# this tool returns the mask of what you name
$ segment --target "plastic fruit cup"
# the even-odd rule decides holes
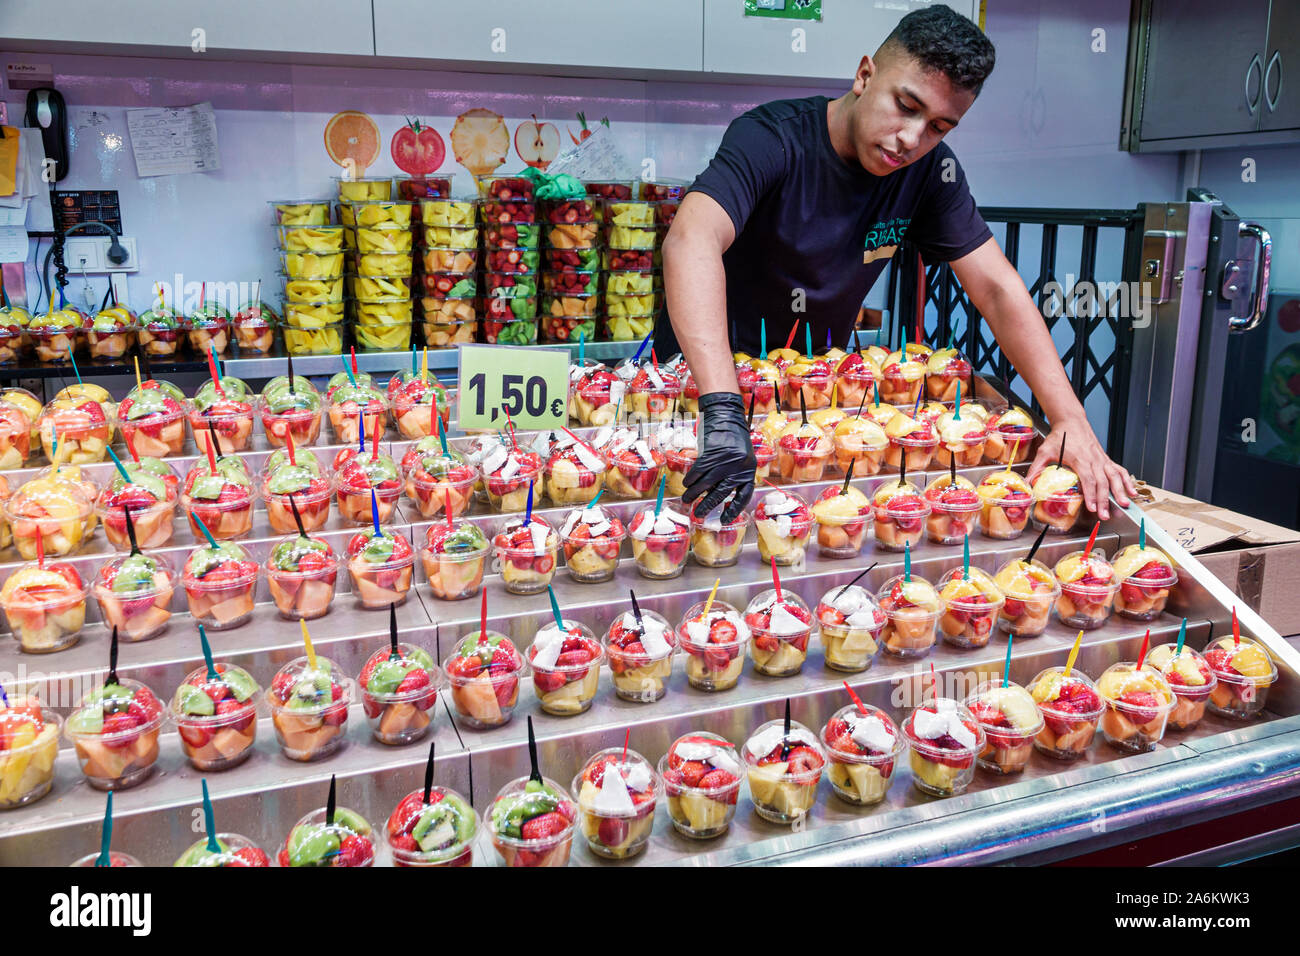
[[[52,787],[55,760],[58,750],[58,742],[62,720],[57,714],[42,708],[43,728],[29,744],[16,747],[8,746],[0,757],[0,810],[12,809],[32,803],[46,795]]]
[[[255,493],[250,485],[247,498],[224,502],[193,498],[182,492],[180,498],[181,506],[186,516],[193,538],[198,543],[206,540],[195,519],[196,513],[215,540],[233,540],[248,535],[252,529]]]
[[[331,400],[328,407],[328,415],[335,444],[346,445],[356,445],[359,439],[361,411],[359,404],[351,400],[339,402]],[[365,433],[368,443],[378,431],[385,427],[388,416],[388,403],[383,397],[376,395],[370,397],[364,416]]]
[[[138,544],[141,549],[148,550],[164,547],[173,539],[173,519],[177,506],[177,498],[169,501],[161,501],[143,509],[131,506],[131,516]],[[117,551],[130,551],[131,543],[125,527],[124,506],[106,506],[101,501],[96,504],[95,512],[104,529],[107,540]]]
[[[962,568],[956,568],[944,574],[937,587],[944,610],[939,620],[938,627],[946,643],[961,648],[980,648],[986,646],[995,630],[999,612],[1003,604],[1003,599],[990,600],[984,595],[947,600],[942,597],[943,590],[950,580],[962,579]]]
[[[900,374],[885,371],[880,378],[879,387],[882,402],[902,406],[914,406],[924,384],[924,375],[911,379]]]
[[[38,557],[38,537],[47,559],[68,555],[79,550],[89,536],[86,532],[86,525],[93,522],[93,503],[80,494],[69,494],[66,499],[68,514],[66,518],[26,516],[39,502],[26,501],[20,489],[3,502],[1,507],[12,531],[14,544],[23,560],[34,561]]]
[[[594,755],[572,781],[571,790],[578,794],[578,814],[580,826],[589,848],[595,855],[608,859],[628,859],[642,852],[649,841],[653,828],[654,814],[661,783],[660,777],[646,758],[637,752],[620,746],[603,750]],[[622,814],[598,809],[597,800],[600,790],[584,779],[585,768],[611,757],[622,765],[640,768],[650,779],[650,797]],[[605,773],[619,773],[617,765],[606,762]]]
[[[1109,617],[1119,585],[1113,580],[1102,585],[1094,585],[1074,583],[1063,583],[1055,607],[1058,619],[1071,630],[1090,630],[1102,627]]]
[[[155,555],[157,566],[152,587],[120,595],[96,580],[92,587],[105,627],[118,629],[120,642],[139,642],[154,638],[165,630],[172,615],[171,608],[177,577],[165,558]]]
[[[230,712],[205,716],[187,715],[178,706],[178,698],[174,697],[169,706],[169,716],[179,732],[182,751],[195,769],[204,772],[218,772],[232,768],[242,763],[252,754],[258,726],[258,702],[261,689]],[[196,676],[202,681],[207,675],[206,665],[190,673],[182,683],[189,684]]]
[[[540,708],[545,713],[557,716],[570,716],[582,713],[589,709],[598,689],[600,669],[604,659],[604,650],[589,627],[565,618],[564,623],[566,630],[579,629],[582,636],[590,642],[588,646],[597,653],[587,662],[568,664],[557,664],[548,668],[537,664],[535,660],[537,649],[535,644],[529,648],[526,654]],[[556,625],[553,621],[543,627],[543,631],[553,631]]]
[[[1025,426],[1009,426],[1004,428],[995,427],[991,432],[985,448],[986,457],[995,463],[1005,465],[1027,461],[1034,436],[1033,429]]]
[[[921,792],[931,796],[944,797],[958,795],[966,789],[974,778],[976,755],[984,746],[984,735],[968,709],[955,701],[950,701],[956,705],[955,712],[968,727],[976,727],[976,740],[973,746],[942,747],[930,740],[919,737],[914,728],[915,712],[907,718],[902,727],[902,735],[910,749],[909,761],[914,785]],[[933,711],[935,704],[931,702],[922,706]]]
[[[1030,497],[1018,497],[1011,500],[986,496],[977,488],[982,503],[979,518],[979,530],[984,536],[999,540],[1008,540],[1016,538],[1022,534],[1028,522],[1029,512],[1033,503]]]
[[[926,537],[932,542],[945,545],[962,544],[973,528],[981,509],[981,504],[977,500],[968,504],[954,503],[946,503],[941,500],[929,500],[931,511],[926,520]]]
[[[784,729],[782,720],[771,720],[759,726],[742,749],[747,768],[747,781],[755,812],[763,819],[778,824],[789,824],[806,817],[816,802],[816,790],[826,764],[826,755],[815,734],[808,728],[797,721],[792,721],[790,735],[794,740],[791,745],[815,751],[819,758],[814,768],[791,772],[786,761],[763,765],[757,763],[768,754],[756,754],[751,747],[757,737]]]
[[[1156,619],[1164,611],[1170,590],[1175,586],[1178,580],[1177,572],[1171,567],[1167,567],[1164,575],[1145,577],[1130,576],[1122,581],[1115,598],[1114,606],[1117,613],[1128,619],[1145,622]]]
[[[689,640],[685,628],[686,623],[698,617],[704,611],[704,602],[698,602],[688,609],[677,632],[678,646],[686,652],[686,675],[691,686],[703,691],[725,691],[736,685],[744,668],[744,659],[749,636],[746,632],[734,641],[723,643],[694,644]],[[739,612],[731,605],[715,599],[710,613],[716,610],[729,611],[740,621]]]
[[[652,532],[642,539],[630,534],[634,561],[641,576],[653,580],[665,580],[681,576],[690,552],[690,533],[687,527],[675,524],[671,533],[665,534]],[[644,513],[652,516],[643,520],[652,521],[653,509],[647,509]]]
[[[723,525],[719,513],[725,505],[720,505],[713,513],[702,518],[691,514],[691,553],[698,564],[711,568],[729,567],[735,565],[739,558],[750,520],[749,514],[743,511],[730,523]]]
[[[343,322],[330,322],[311,328],[294,328],[287,325],[281,326],[285,351],[290,355],[338,355],[342,354]]]
[[[785,409],[791,411],[799,411],[801,391],[804,399],[804,407],[810,412],[816,409],[829,407],[833,377],[833,373],[828,369],[820,371],[813,371],[805,375],[796,375],[782,374],[779,385],[782,404]]]
[[[1004,591],[1004,603],[999,613],[998,626],[1003,633],[1011,633],[1020,639],[1040,636],[1046,629],[1052,608],[1060,595],[1060,584],[1051,575],[1052,589],[1036,590],[1031,595]],[[1051,574],[1044,564],[1041,569]],[[1041,564],[1035,559],[1035,566]]]
[[[484,568],[489,551],[489,547],[485,546],[475,551],[451,553],[445,552],[435,553],[427,547],[421,549],[420,556],[431,592],[437,599],[450,601],[468,599],[481,591]]]
[[[867,534],[868,514],[846,519],[833,516],[817,516],[814,510],[818,528],[818,551],[824,557],[841,559],[858,557]]]
[[[835,463],[840,472],[846,474],[851,464],[855,477],[868,477],[878,474],[883,466],[889,445],[887,440],[882,444],[863,443],[861,435],[836,433],[833,437]]]
[[[188,603],[196,624],[201,623],[208,631],[231,629],[242,625],[251,618],[254,607],[253,597],[257,578],[256,570],[245,575],[210,583],[201,578],[186,580],[185,587]]]
[[[453,704],[460,721],[466,726],[477,729],[489,729],[504,725],[510,721],[519,698],[519,682],[524,673],[523,664],[513,671],[499,670],[470,678],[458,676],[450,666],[454,656],[443,662],[443,670],[447,677]]]
[[[40,595],[27,591],[15,591],[3,604],[3,611],[10,630],[23,652],[41,654],[59,651],[77,644],[85,624],[86,599],[93,583],[85,583],[79,593],[73,591],[69,581],[67,591],[49,596]]]
[[[316,443],[322,426],[322,410],[318,407],[314,409],[298,409],[279,413],[273,412],[263,406],[261,413],[263,429],[268,445],[275,449],[286,446],[286,435],[292,435],[295,448],[306,448]]]
[[[827,463],[831,460],[834,445],[823,434],[811,448],[794,448],[787,444],[790,436],[785,436],[777,442],[775,466],[779,477],[784,481],[792,483],[810,483],[822,481]]]
[[[1034,501],[1031,516],[1035,530],[1042,530],[1045,526],[1049,535],[1062,535],[1070,533],[1074,528],[1083,509],[1083,495],[1077,492],[1066,492],[1047,495]]]
[[[983,437],[976,438],[968,436],[965,441],[955,442],[940,442],[935,449],[934,459],[938,466],[945,468],[949,468],[954,457],[959,468],[966,468],[978,466],[983,460],[986,441]]]
[[[469,801],[450,788],[435,784],[430,789],[430,804],[440,803],[449,796],[460,802],[470,813],[470,834],[468,838],[433,850],[407,849],[396,846],[390,828],[393,824],[392,817],[384,830],[395,867],[420,867],[435,868],[468,867],[473,865],[474,846],[477,840],[480,827],[480,816],[469,807]],[[424,799],[422,789],[412,795]]]
[[[350,557],[347,562],[355,601],[360,607],[367,609],[387,609],[390,604],[404,604],[411,589],[414,552],[402,557],[391,557],[382,564],[367,563],[360,554]],[[385,537],[394,537],[396,533],[390,528],[383,528]]]
[[[73,350],[79,350],[84,339],[84,333],[80,328],[44,327],[36,325],[28,327],[28,332],[35,349],[38,360],[54,363],[67,363]]]
[[[1156,700],[1153,705],[1137,705],[1101,694],[1106,707],[1100,722],[1103,739],[1113,747],[1124,752],[1139,753],[1153,750],[1163,737],[1175,698],[1166,679],[1148,665],[1144,665],[1140,676],[1144,684],[1154,685],[1158,690],[1153,696]],[[1115,673],[1122,675],[1127,674],[1133,679],[1139,678],[1133,662],[1120,662],[1109,666],[1097,683],[1100,689],[1108,686],[1108,675]]]
[[[182,455],[185,446],[184,409],[179,409],[173,412],[162,412],[134,421],[123,419],[118,423],[124,440],[134,447],[137,455],[162,458]]]
[[[778,634],[770,630],[751,625],[751,638],[749,653],[755,672],[773,677],[785,677],[799,674],[806,659],[812,628],[812,615],[806,604],[792,591],[785,590],[782,594],[783,604],[797,606],[808,616],[809,622],[806,629],[800,632]],[[777,596],[772,588],[755,595],[745,610],[746,617]]]
[[[242,352],[246,351],[252,353],[269,353],[274,343],[274,329],[268,318],[260,317],[236,317],[234,326],[236,342]]]
[[[607,458],[608,463],[603,480],[611,497],[621,500],[647,500],[655,497],[665,459],[662,453],[647,441],[651,461],[647,461],[634,451],[626,448],[613,458]]]
[[[196,321],[192,318],[186,322],[184,329],[187,341],[192,351],[199,355],[207,355],[210,349],[220,356],[225,354],[229,345],[229,332],[230,320],[222,316],[208,316]]]
[[[888,621],[882,633],[883,647],[886,653],[899,658],[919,658],[927,655],[936,642],[936,625],[941,612],[916,606],[894,607],[887,599],[895,584],[903,581],[903,575],[898,575],[885,582],[876,595],[877,602],[886,613]]]
[[[355,696],[355,682],[349,678],[339,676],[334,679],[343,689],[342,698],[313,707],[292,708],[279,704],[269,690],[266,697],[282,754],[289,759],[304,762],[320,760],[331,755],[340,748],[346,735],[350,706]],[[307,658],[300,657],[286,665],[279,673],[300,674],[308,669]],[[331,675],[340,674],[337,665],[331,665]]]
[[[433,720],[438,691],[446,686],[441,672],[435,667],[429,685],[404,693],[376,694],[358,687],[363,710],[374,739],[385,745],[398,746],[414,742],[426,736]]]
[[[907,496],[904,502],[897,505],[892,501],[883,506],[877,506],[875,510],[874,530],[877,550],[893,552],[902,552],[910,546],[911,550],[915,550],[925,535],[927,519],[931,511],[930,502],[918,496]]]
[[[566,789],[550,778],[542,777],[543,784],[560,797],[569,806],[569,818],[566,826],[544,837],[533,839],[518,838],[497,830],[493,806],[485,815],[492,844],[506,867],[563,867],[567,865],[571,850],[576,817],[574,802]],[[531,779],[526,776],[510,781],[497,795],[496,802],[506,799],[513,801],[525,799],[525,791]]]
[[[85,710],[102,707],[99,703],[80,708],[72,714],[63,731],[74,747],[79,764],[88,784],[96,790],[120,790],[132,787],[144,781],[152,772],[159,754],[158,738],[164,718],[162,704],[156,703],[157,712],[144,722],[128,730],[112,733],[78,731],[79,715]],[[131,678],[119,678],[117,683],[131,692],[149,689]]]
[[[1094,696],[1097,703],[1095,708],[1079,708],[1057,700],[1041,702],[1037,705],[1045,723],[1034,739],[1035,750],[1053,759],[1071,761],[1083,756],[1089,748],[1105,706],[1094,682],[1083,673],[1073,670],[1065,681],[1066,686],[1075,685],[1087,688]],[[1041,682],[1063,673],[1063,668],[1051,667],[1040,672],[1028,686],[1032,689],[1038,687]]]
[[[1242,636],[1240,644],[1243,648],[1252,646],[1258,649],[1263,658],[1269,665],[1269,672],[1258,677],[1246,676],[1229,667],[1216,667],[1211,662],[1211,669],[1217,679],[1217,684],[1210,697],[1208,708],[1215,714],[1237,720],[1250,720],[1263,711],[1270,687],[1277,679],[1278,671],[1267,651],[1255,641]],[[1210,646],[1226,648],[1231,651],[1235,646],[1231,637]]]
[[[459,344],[468,344],[476,341],[478,333],[478,321],[472,312],[471,317],[465,320],[443,321],[444,314],[430,309],[425,305],[425,321],[421,324],[426,345],[431,349],[438,348],[452,348]],[[454,305],[463,300],[446,300]]]
[[[774,558],[778,566],[802,565],[814,522],[811,517],[791,520],[788,526],[788,533],[783,536],[779,532],[786,529],[778,524],[775,518],[781,516],[770,516],[761,520],[755,519],[755,524],[760,559],[768,565]]]
[[[857,625],[820,623],[820,634],[823,645],[825,665],[833,670],[850,673],[858,673],[870,668],[883,644],[883,632],[888,620],[884,612],[876,607],[875,622],[871,626]]]
[[[668,681],[671,676],[676,639],[670,623],[661,615],[652,611],[642,611],[642,620],[652,620],[664,629],[663,636],[670,649],[666,655],[654,659],[644,652],[631,652],[611,643],[607,632],[604,640],[605,650],[610,666],[612,681],[616,696],[623,700],[644,703],[649,703],[659,700],[666,694]]]
[[[889,444],[885,456],[886,463],[891,469],[899,470],[905,457],[908,474],[918,474],[931,466],[935,451],[938,446],[938,438],[931,432],[928,437],[920,437],[909,435],[889,438]]]
[[[309,572],[286,571],[267,566],[266,571],[269,590],[281,617],[287,620],[314,620],[327,614],[332,604],[337,582],[338,560],[333,556],[326,556],[330,567]]]
[[[1181,731],[1194,729],[1203,717],[1210,697],[1217,685],[1217,679],[1202,655],[1189,647],[1185,647],[1183,656],[1180,660],[1190,659],[1201,673],[1210,672],[1209,681],[1199,685],[1180,682],[1174,679],[1180,672],[1171,666],[1176,645],[1166,644],[1151,649],[1147,658],[1153,667],[1157,667],[1165,677],[1175,696],[1174,705],[1168,716],[1168,729]]]
[[[978,767],[995,774],[1010,775],[1023,772],[1032,754],[1038,734],[1043,730],[1045,723],[1040,713],[1035,710],[1036,722],[1028,727],[1007,727],[979,721],[984,740],[984,744],[977,757]],[[966,699],[965,704],[969,707],[988,693],[995,692],[1003,687],[1001,678],[980,683]]]
[[[584,505],[592,501],[601,491],[605,483],[605,457],[595,452],[594,469],[580,463],[554,455],[547,459],[543,473],[543,484],[546,496],[556,506]]]
[[[668,754],[659,760],[658,771],[664,782],[664,790],[669,818],[674,828],[683,835],[693,839],[713,839],[725,833],[734,817],[742,778],[737,775],[728,783],[713,788],[692,787],[682,783],[675,783],[664,777],[668,764]],[[714,734],[700,732],[689,736],[717,740],[726,747],[727,741]]]
[[[557,535],[551,535],[550,542],[539,555],[531,548],[496,547],[495,552],[496,558],[500,565],[504,585],[508,593],[526,595],[544,592],[554,577],[560,547]]]
[[[828,756],[827,775],[834,794],[847,803],[857,806],[871,806],[883,801],[891,785],[895,767],[906,746],[903,734],[895,732],[893,749],[886,753],[861,754],[840,749],[828,738],[825,726],[819,736]],[[876,716],[888,727],[895,730],[893,722],[883,710],[871,705],[865,705],[868,715],[863,715],[856,705],[849,704],[834,713],[828,722],[863,716]]]
[[[567,572],[573,580],[582,583],[604,583],[614,578],[619,558],[619,551],[626,532],[621,530],[616,534],[607,529],[595,542],[589,537],[576,537],[561,534],[561,539],[565,554]]]
[[[344,522],[358,526],[369,526],[373,524],[372,499],[371,488],[367,486],[364,492],[354,490],[347,485],[342,475],[336,474],[334,478],[339,515]],[[394,487],[386,488],[373,488],[374,502],[377,506],[380,523],[385,525],[393,517],[393,513],[404,489],[400,483]]]
[[[542,470],[541,460],[520,459],[519,470],[509,479],[505,480],[488,475],[483,475],[489,507],[496,513],[517,513],[526,511],[529,483],[535,484],[534,494],[541,490],[540,478]]]
[[[305,530],[311,532],[321,530],[328,522],[333,492],[329,487],[315,492],[308,491],[279,494],[269,492],[266,482],[262,482],[262,496],[266,506],[268,521],[272,530],[278,534],[297,534],[297,525],[293,517],[293,506],[296,505]],[[324,471],[322,475],[332,486],[332,477]]]

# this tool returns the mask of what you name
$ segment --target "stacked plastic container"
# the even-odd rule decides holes
[[[490,344],[526,345],[537,341],[541,231],[533,182],[523,176],[489,178],[481,182],[483,235],[483,319],[484,341]]]
[[[418,197],[418,223],[416,228],[417,268],[415,292],[425,345],[431,348],[453,348],[458,344],[476,342],[481,316],[479,265],[481,235],[478,220],[479,203],[475,199],[455,197],[450,178],[399,181],[399,188],[417,189],[423,184],[423,194]]]
[[[602,283],[607,338],[617,341],[641,340],[653,327],[659,281],[655,266],[656,232],[654,222],[655,203],[639,198],[636,182],[588,182],[588,194],[599,198],[602,241]]]
[[[409,350],[412,322],[413,233],[411,227],[414,203],[393,198],[392,180],[388,178],[339,179],[337,211],[349,257],[347,284],[351,325],[356,347],[364,351]]]
[[[540,335],[544,341],[562,343],[580,340],[595,341],[603,323],[599,262],[600,242],[600,202],[591,196],[581,195],[538,200],[544,242],[541,278]]]
[[[283,283],[281,324],[286,351],[291,355],[338,354],[342,351],[342,321],[344,305],[344,228],[330,223],[330,204],[328,200],[290,200],[271,202],[277,228],[277,239]]]

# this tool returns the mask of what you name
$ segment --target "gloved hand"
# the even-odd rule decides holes
[[[688,505],[702,497],[693,513],[704,517],[734,492],[734,496],[720,517],[724,523],[734,520],[747,505],[755,489],[756,456],[752,444],[743,400],[739,394],[730,392],[712,392],[699,397],[698,456],[686,475],[682,501]]]

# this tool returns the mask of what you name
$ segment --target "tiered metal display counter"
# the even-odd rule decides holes
[[[951,862],[1048,861],[1258,806],[1300,793],[1300,656],[1256,615],[1239,607],[1242,633],[1264,642],[1280,669],[1263,718],[1245,725],[1208,716],[1193,733],[1170,733],[1153,752],[1125,757],[1097,740],[1084,760],[1061,765],[1036,753],[1021,776],[1001,779],[979,770],[968,793],[940,801],[915,791],[903,760],[885,802],[872,809],[839,802],[823,778],[815,807],[802,826],[780,828],[756,817],[744,785],[731,831],[714,841],[693,842],[674,831],[661,804],[647,852],[628,862],[601,861],[575,838],[570,865],[887,864]],[[651,704],[616,699],[606,670],[591,710],[567,719],[542,714],[527,678],[512,723],[486,732],[456,726],[444,699],[431,732],[438,754],[436,780],[470,796],[481,815],[504,783],[528,772],[525,715],[534,718],[543,773],[566,785],[591,753],[624,741],[656,763],[674,738],[689,731],[712,730],[739,744],[763,721],[780,716],[789,697],[795,719],[817,730],[846,701],[842,674],[825,668],[816,636],[801,675],[775,680],[746,669],[737,688],[713,695],[689,687],[679,655],[666,697]],[[344,749],[319,763],[298,763],[281,756],[269,718],[262,717],[254,756],[229,772],[207,775],[219,828],[245,834],[273,855],[298,817],[324,803],[329,777],[338,774],[339,800],[380,828],[400,797],[421,785],[428,741],[394,749],[374,741],[359,706],[353,706]],[[689,563],[680,579],[655,582],[639,577],[626,544],[615,581],[604,585],[576,584],[560,568],[554,588],[564,613],[602,634],[635,590],[641,605],[675,621],[721,577],[718,597],[740,607],[770,584],[770,568],[759,560],[752,530],[738,565],[719,571]],[[115,794],[113,846],[149,864],[168,865],[196,838],[201,775],[184,760],[174,728],[166,727],[157,768],[143,785]],[[97,848],[105,796],[84,783],[73,753],[65,744],[58,757],[53,793],[29,806],[0,815],[0,865],[62,865]],[[931,662],[942,692],[961,698],[983,676],[1001,673],[1006,644],[997,634],[983,650],[959,650],[940,643],[922,662],[899,662],[881,654],[869,671],[847,677],[862,699],[903,718],[929,688]],[[64,715],[107,670],[108,638],[92,599],[86,632],[78,646],[46,657],[19,654],[15,641],[0,649],[0,678],[9,686],[29,681]],[[1188,642],[1196,648],[1229,631],[1231,594],[1167,535],[1149,524],[1147,538],[1172,556],[1181,577],[1167,611],[1152,627],[1152,645],[1175,638],[1181,616],[1189,619]],[[252,622],[211,636],[216,657],[244,666],[265,688],[278,668],[302,652],[298,626],[279,619],[262,580]],[[197,635],[178,586],[170,628],[156,641],[122,645],[118,673],[141,680],[167,700],[183,677],[202,662]],[[388,613],[356,607],[342,569],[333,609],[310,626],[316,648],[355,677],[367,656],[387,641]],[[445,603],[430,596],[417,560],[415,590],[398,614],[402,639],[423,645],[441,661],[462,633],[478,629],[478,600]],[[870,539],[859,560],[834,562],[810,552],[805,567],[784,569],[781,582],[813,606],[824,592],[878,561],[862,584],[873,589],[902,569],[902,555],[876,551]],[[509,596],[496,573],[488,576],[489,626],[505,632],[524,650],[550,614],[547,596]],[[1114,661],[1134,659],[1146,627],[1114,617],[1104,628],[1086,634],[1078,666],[1094,678]],[[1010,676],[1022,684],[1047,665],[1062,663],[1076,634],[1053,620],[1045,635],[1015,645]],[[1010,542],[972,537],[972,563],[991,571],[1030,548],[1032,533]],[[913,571],[932,581],[961,561],[961,549],[926,543],[913,552]],[[1108,553],[1137,540],[1137,507],[1105,521],[1096,545]],[[1083,546],[1089,529],[1083,522],[1073,535],[1047,538],[1039,556],[1047,563]],[[429,525],[404,501],[391,522],[419,548]],[[101,532],[73,561],[88,578],[111,551]],[[274,540],[260,505],[246,547],[263,562]],[[182,514],[167,554],[178,569],[194,543]],[[341,553],[350,532],[335,513],[322,535]],[[496,855],[482,834],[474,865],[497,865]],[[490,533],[499,518],[477,505],[469,517]],[[625,520],[645,503],[601,501]],[[410,443],[385,442],[384,450],[399,459]],[[1,580],[20,563],[10,551],[0,569]],[[791,489],[810,499],[828,483]],[[540,508],[558,525],[569,509]],[[886,475],[854,482],[869,493]],[[264,447],[246,456],[255,470],[266,453]],[[337,447],[312,449],[327,464]],[[377,832],[378,864],[390,862]],[[172,462],[182,474],[197,454]],[[990,468],[962,469],[975,482]],[[940,471],[910,477],[921,485]],[[89,468],[104,479],[111,464]],[[258,378],[251,368],[229,372]]]

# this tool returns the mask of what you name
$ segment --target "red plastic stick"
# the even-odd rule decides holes
[[[134,431],[129,434],[124,434],[124,439],[129,452],[133,460],[137,464],[139,464],[139,458],[135,448],[133,439],[134,435]]]
[[[288,459],[291,465],[296,465],[295,450],[291,431],[286,433],[286,445]]]
[[[358,374],[357,362],[355,352],[355,347],[350,347],[351,359],[351,365],[354,376]]]
[[[1087,562],[1093,549],[1100,526],[1100,520],[1095,524],[1084,552],[1083,561]]]
[[[867,715],[868,711],[863,703],[847,682],[847,680],[843,680],[843,684],[852,701],[863,715]]]
[[[372,430],[372,456],[371,460],[377,460],[379,453],[379,443],[380,435],[383,430],[376,421],[375,427]]]
[[[444,489],[444,500],[446,521],[449,528],[454,528],[450,494],[450,488]]]
[[[1234,649],[1240,648],[1240,629],[1235,604],[1232,610],[1232,630],[1234,641]]]
[[[482,592],[481,607],[480,641],[487,633],[486,627],[487,615],[487,590],[485,587]]]
[[[775,559],[775,554],[771,558],[771,564],[774,587],[778,603],[784,603],[782,597],[780,580]]]
[[[1141,646],[1136,664],[1136,670],[1141,670],[1148,650],[1150,637],[1150,629],[1148,628]]]
[[[785,345],[785,349],[791,349],[793,341],[799,325],[799,319],[796,319],[791,329]]]

